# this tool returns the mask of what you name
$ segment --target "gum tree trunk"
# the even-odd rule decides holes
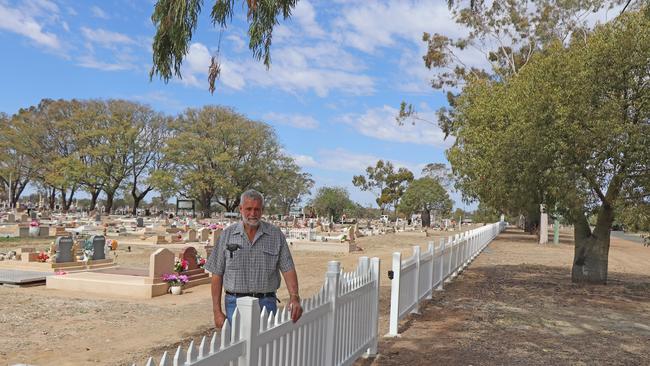
[[[422,227],[430,227],[431,222],[430,217],[430,210],[423,210],[421,215],[422,223]]]
[[[596,227],[592,233],[584,214],[574,226],[575,240],[575,248],[573,265],[572,270],[572,283],[607,284],[608,264],[608,256],[610,244],[610,230],[614,217],[613,207],[607,205],[603,205],[598,215]]]

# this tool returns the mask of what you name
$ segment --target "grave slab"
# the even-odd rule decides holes
[[[14,270],[0,269],[0,284],[4,285],[25,286],[44,285],[47,276],[54,275],[50,272],[26,271]]]

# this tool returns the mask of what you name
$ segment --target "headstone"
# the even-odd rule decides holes
[[[101,219],[101,215],[100,213],[96,213],[95,216],[95,222],[99,222],[103,221]]]
[[[56,245],[56,263],[60,263],[73,262],[74,260],[72,249],[74,243],[72,238],[68,236],[64,237],[57,237],[55,245]]]
[[[202,242],[208,241],[210,237],[210,229],[206,227],[207,228],[200,228],[198,231],[198,240]]]
[[[7,222],[10,223],[15,223],[16,220],[15,215],[14,213],[9,213],[8,215]]]
[[[192,246],[185,248],[182,252],[180,258],[186,260],[188,264],[188,266],[187,270],[191,270],[198,269],[198,265],[196,260],[197,254],[197,250],[193,247]]]
[[[187,240],[189,242],[193,242],[197,241],[197,234],[196,230],[192,229],[190,229],[189,231],[188,229]]]
[[[348,239],[350,243],[355,243],[355,231],[354,226],[350,226],[348,230]]]
[[[164,273],[172,273],[174,264],[174,254],[169,249],[161,248],[151,254],[149,264],[149,279],[153,281],[160,280]]]
[[[106,259],[105,253],[106,241],[105,236],[95,235],[90,238],[90,239],[92,243],[93,251],[93,255],[92,260],[101,260]]]
[[[137,220],[137,227],[140,228],[144,227],[144,221],[142,217],[138,217]]]
[[[222,229],[216,229],[212,231],[212,232],[210,240],[210,245],[212,246],[216,246],[218,242],[220,236],[222,232]]]
[[[547,244],[548,242],[548,215],[546,211],[545,205],[541,204],[540,207],[540,214],[541,212],[540,221],[540,235],[539,244]]]
[[[37,212],[33,210],[31,211],[30,212],[30,217],[32,220],[36,220],[37,218]]]

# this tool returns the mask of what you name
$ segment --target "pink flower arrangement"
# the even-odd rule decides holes
[[[49,258],[49,254],[48,256],[45,252],[41,251],[37,257],[37,261],[40,262],[46,262]]]
[[[39,227],[39,222],[36,220],[34,220],[30,222],[30,227]]]
[[[181,286],[185,284],[189,281],[189,279],[187,275],[170,274],[164,274],[162,277],[163,281],[167,282],[170,286]]]
[[[63,270],[58,270],[60,271],[57,271],[56,270],[55,275],[66,275],[67,273],[67,272]]]
[[[199,268],[203,268],[206,263],[206,259],[204,258],[200,258],[197,263]]]
[[[174,266],[174,271],[178,273],[185,271],[188,269],[189,265],[188,261],[184,259],[181,260],[177,258],[175,263]]]

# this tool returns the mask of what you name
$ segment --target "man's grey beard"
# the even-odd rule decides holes
[[[243,217],[242,219],[245,225],[246,224],[248,226],[253,227],[255,228],[259,226],[260,222],[260,219],[253,219],[253,220]]]

